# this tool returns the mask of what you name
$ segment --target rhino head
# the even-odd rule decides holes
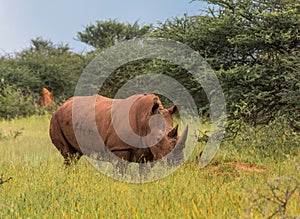
[[[166,157],[169,163],[177,162],[183,160],[183,151],[187,137],[188,131],[187,126],[180,137],[178,134],[178,125],[174,126],[172,114],[173,115],[178,113],[178,109],[175,105],[167,109],[164,108],[160,100],[157,96],[152,94],[148,94],[141,97],[135,101],[131,108],[131,111],[137,110],[128,114],[130,115],[134,115],[135,118],[130,119],[131,126],[135,128],[135,122],[131,121],[137,121],[137,116],[139,119],[138,126],[136,129],[132,129],[140,136],[147,136],[147,138],[143,138],[142,144],[150,149],[152,156],[151,161],[156,161]]]

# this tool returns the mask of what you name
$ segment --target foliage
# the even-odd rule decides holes
[[[184,69],[172,63],[169,63],[165,61],[156,59],[151,60],[145,59],[140,59],[121,66],[113,72],[107,79],[99,91],[100,94],[113,98],[119,89],[128,81],[140,75],[151,74],[153,73],[158,74],[165,74],[177,80],[189,90],[195,98],[196,103],[200,106],[207,106],[207,100],[202,89],[195,81],[191,75]],[[110,20],[106,21],[98,21],[94,24],[87,26],[83,32],[78,32],[77,39],[96,48],[96,54],[104,49],[123,41],[145,36],[152,36],[151,32],[153,31],[152,25],[147,25],[140,27],[137,21],[132,25],[119,22],[115,20]]]
[[[232,145],[233,149],[228,150],[228,152],[224,152],[228,158],[233,157],[239,155],[243,158],[243,153],[251,154],[252,160],[243,160],[255,164],[257,164],[259,160],[271,160],[279,163],[283,161],[299,154],[300,150],[300,138],[299,134],[292,129],[289,125],[289,120],[284,118],[280,118],[271,122],[267,125],[261,125],[253,126],[241,121],[236,121],[233,125],[237,130],[233,139],[231,135],[234,132],[227,132],[227,137],[224,141],[228,144]],[[244,147],[248,148],[246,151]]]
[[[13,85],[25,92],[29,90],[34,93],[34,95],[37,99],[40,94],[43,87],[49,88],[56,100],[62,100],[73,95],[76,83],[86,63],[86,61],[83,55],[72,53],[67,45],[54,45],[51,41],[43,40],[42,38],[38,38],[33,40],[30,48],[16,54],[12,57],[2,57],[0,64],[0,78],[4,79],[6,83]]]
[[[188,45],[200,53],[216,71],[226,95],[230,118],[235,119],[234,112],[245,104],[252,109],[250,116],[242,114],[237,115],[253,124],[266,123],[281,115],[287,115],[294,121],[299,120],[299,113],[295,113],[299,108],[299,83],[300,79],[299,50],[300,9],[299,2],[295,0],[281,1],[277,0],[265,1],[217,1],[207,1],[207,2],[216,5],[216,9],[210,8],[206,15],[169,19],[154,31],[154,36],[163,37],[180,41]]]
[[[206,110],[207,98],[203,90],[195,80],[195,78],[186,70],[181,67],[163,60],[153,59],[154,60],[140,59],[141,60],[134,61],[121,66],[117,69],[107,78],[99,91],[99,94],[112,98],[113,98],[120,88],[127,82],[139,76],[145,75],[158,74],[163,74],[172,78],[176,80],[188,90],[190,94],[194,97],[194,100],[198,107],[204,111]],[[145,86],[151,87],[151,81],[138,80],[140,84],[136,84],[137,89]],[[165,97],[161,96],[161,100],[163,101],[165,105],[170,105],[169,100]],[[170,87],[168,90],[174,93],[181,92],[176,90],[176,87]],[[132,90],[127,91],[123,90],[124,91],[132,94]]]
[[[110,19],[106,21],[96,21],[95,24],[91,24],[85,27],[85,30],[81,32],[78,32],[77,36],[77,40],[78,40],[96,48],[101,50],[115,45],[116,43],[132,39],[143,36],[151,31],[152,25],[147,25],[141,26],[137,21],[132,24],[127,23],[127,24],[115,20]]]
[[[0,218],[25,218],[29,217],[100,218],[142,217],[175,218],[238,218],[285,217],[299,215],[299,168],[295,171],[292,164],[299,162],[299,115],[300,105],[299,92],[300,88],[299,39],[299,2],[295,0],[242,1],[224,0],[209,0],[216,8],[210,8],[205,15],[169,19],[154,29],[150,26],[140,26],[136,21],[133,25],[121,23],[115,20],[99,21],[86,27],[84,31],[78,33],[77,39],[95,47],[95,51],[85,54],[78,54],[71,52],[67,44],[56,45],[52,42],[38,38],[32,41],[31,47],[13,55],[0,57],[0,117],[10,119],[42,113],[34,105],[43,86],[49,88],[57,101],[62,101],[73,94],[76,83],[84,67],[100,51],[119,42],[148,34],[154,37],[161,37],[179,41],[199,52],[210,64],[218,76],[226,95],[230,120],[230,135],[234,134],[235,138],[225,138],[213,162],[203,169],[198,169],[196,158],[205,145],[209,133],[205,131],[192,156],[174,173],[164,179],[149,184],[131,184],[115,181],[98,172],[84,159],[69,169],[62,168],[63,159],[51,143],[48,136],[49,116],[15,119],[11,121],[0,121],[0,158],[1,173],[0,178]],[[139,60],[120,67],[108,78],[100,93],[112,98],[120,86],[137,75],[148,73],[161,73],[172,76],[189,89],[199,106],[208,108],[206,96],[201,87],[185,70],[173,64],[156,60]],[[246,172],[228,164],[229,162],[244,163],[265,168],[265,172]],[[249,190],[253,197],[249,197]]]
[[[22,89],[17,88],[14,86],[7,84],[6,84],[4,80],[0,81],[0,106],[1,104],[0,113],[0,118],[9,119],[13,119],[17,117],[26,117],[34,114],[37,113],[37,107],[32,101],[32,97],[28,91],[27,95],[25,95],[24,94],[21,90]]]

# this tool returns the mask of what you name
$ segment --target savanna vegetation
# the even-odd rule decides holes
[[[117,181],[108,177],[97,170],[85,159],[81,159],[77,164],[68,168],[63,168],[63,158],[51,143],[48,134],[50,115],[44,115],[1,122],[0,151],[0,214],[1,218],[171,218],[283,218],[294,217],[300,214],[299,204],[300,200],[299,149],[299,136],[281,123],[274,124],[258,129],[245,126],[234,140],[224,140],[214,160],[206,167],[202,169],[198,168],[197,156],[206,143],[202,141],[198,142],[192,156],[175,172],[163,179],[149,183],[129,183]]]
[[[209,8],[195,16],[174,17],[158,24],[146,25],[123,23],[116,20],[96,21],[77,33],[76,39],[93,47],[92,51],[84,53],[73,52],[67,44],[58,44],[40,37],[32,40],[29,48],[13,54],[3,54],[0,59],[0,218],[171,218],[297,218],[300,214],[300,163],[300,120],[300,62],[300,3],[295,0],[239,1],[225,0],[207,1]],[[41,108],[36,104],[43,86],[49,89],[58,105],[73,95],[78,80],[85,67],[102,51],[121,42],[140,37],[157,37],[179,41],[197,51],[210,65],[218,77],[226,98],[227,108],[227,133],[213,161],[203,169],[198,168],[199,153],[204,147],[209,133],[205,128],[201,131],[194,154],[176,172],[161,180],[144,184],[132,184],[116,181],[105,176],[92,167],[86,159],[80,160],[78,164],[67,169],[63,168],[63,159],[51,143],[48,134],[49,121],[52,112]],[[155,60],[138,60],[119,67],[107,78],[99,93],[112,98],[123,84],[137,75],[154,72],[170,76],[186,87],[194,98],[200,114],[205,115],[203,127],[209,127],[209,107],[205,92],[193,77],[184,69],[166,61],[154,59]]]

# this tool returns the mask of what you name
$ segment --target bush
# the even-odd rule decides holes
[[[0,118],[5,119],[13,119],[19,117],[26,117],[38,113],[39,110],[33,100],[34,100],[33,96],[32,96],[29,91],[28,94],[24,94],[20,89],[15,87],[11,85],[5,84],[4,80],[3,79],[0,83],[0,106],[1,104],[0,113]]]
[[[259,163],[268,160],[274,160],[279,163],[286,159],[297,156],[300,151],[299,143],[300,141],[299,134],[292,129],[289,124],[289,120],[283,117],[274,120],[267,125],[262,125],[254,126],[250,125],[245,122],[241,121],[233,121],[231,125],[236,130],[230,130],[227,134],[226,138],[224,139],[223,146],[224,153],[225,153],[227,158],[233,157],[238,154],[242,162]],[[235,135],[231,134],[235,133]]]

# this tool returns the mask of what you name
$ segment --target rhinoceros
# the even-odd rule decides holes
[[[100,95],[86,96],[78,96],[68,99],[53,115],[50,122],[50,135],[52,142],[60,152],[64,158],[66,166],[72,161],[77,160],[83,155],[89,155],[94,153],[98,153],[104,157],[108,154],[112,154],[116,157],[129,162],[143,163],[157,161],[165,157],[179,161],[183,156],[183,150],[187,137],[188,127],[186,127],[181,136],[178,136],[178,125],[173,126],[173,122],[172,115],[178,112],[178,108],[174,105],[168,109],[164,108],[158,96],[151,94],[137,94],[124,99],[111,99]],[[164,120],[163,124],[156,119],[157,114]],[[97,134],[91,127],[95,126]],[[124,140],[127,136],[128,141]],[[101,136],[98,140],[97,136]]]

